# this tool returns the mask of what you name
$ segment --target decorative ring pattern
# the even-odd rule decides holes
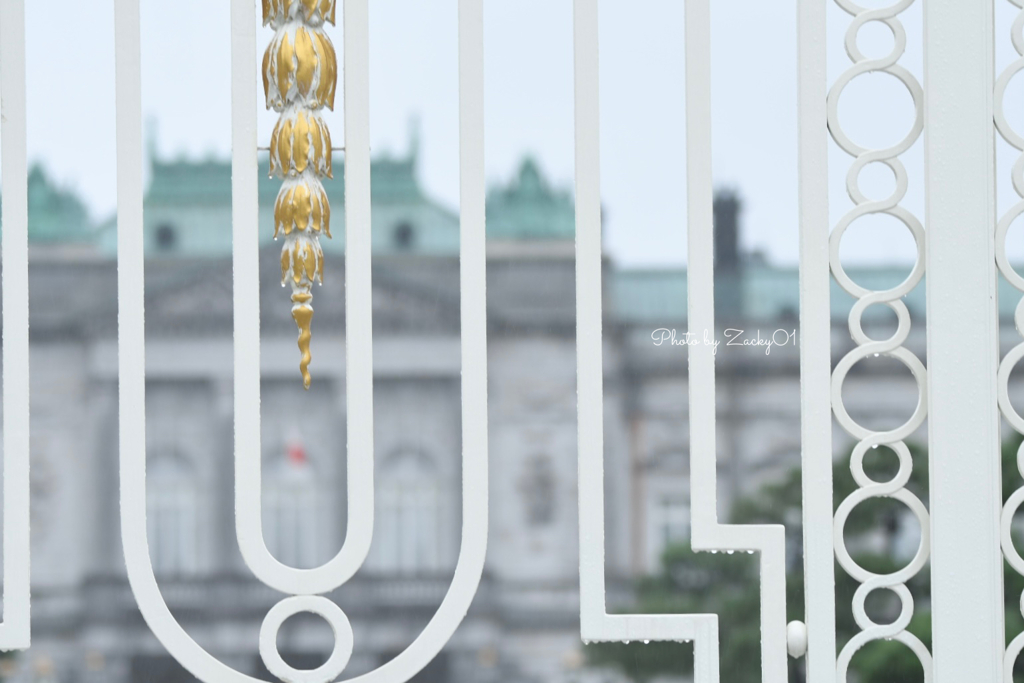
[[[837,145],[854,158],[846,177],[846,191],[855,205],[830,231],[830,269],[838,284],[857,300],[849,313],[849,328],[856,347],[841,359],[833,371],[831,393],[833,412],[839,425],[858,441],[851,456],[851,469],[858,488],[838,505],[834,519],[835,554],[841,567],[861,584],[853,597],[853,612],[860,630],[842,649],[837,659],[837,681],[846,681],[849,665],[855,653],[868,643],[882,639],[901,641],[918,657],[924,670],[926,683],[932,680],[932,657],[922,641],[906,630],[913,616],[914,602],[906,585],[927,563],[930,549],[928,508],[907,486],[914,463],[904,440],[924,423],[927,413],[927,370],[919,358],[904,346],[912,326],[908,308],[901,299],[920,283],[925,270],[925,234],[922,222],[901,204],[908,187],[907,173],[899,157],[919,139],[923,130],[923,90],[916,77],[898,63],[906,51],[907,35],[898,15],[911,6],[915,0],[900,0],[887,7],[865,8],[850,0],[836,0],[837,5],[853,17],[845,36],[845,48],[853,64],[835,81],[827,96],[828,129]],[[890,498],[905,504],[920,524],[921,540],[917,553],[906,567],[881,576],[862,568],[850,555],[843,536],[847,518],[858,505],[871,498]],[[910,130],[901,140],[887,148],[870,149],[857,143],[841,128],[838,103],[844,90],[857,76],[879,71],[899,79],[912,97],[916,113]],[[918,251],[914,267],[904,281],[889,289],[871,290],[851,279],[840,260],[840,243],[847,229],[860,217],[881,213],[896,218],[910,230]],[[901,426],[885,431],[876,431],[855,421],[844,405],[842,392],[847,373],[861,360],[882,355],[901,361],[915,377],[920,398],[912,415]],[[882,446],[894,451],[899,461],[899,472],[888,482],[873,481],[863,470],[863,460],[868,450]],[[857,44],[860,29],[871,23],[882,23],[890,29],[894,38],[891,53],[877,58],[866,57]],[[890,624],[879,624],[870,619],[865,610],[866,597],[875,590],[889,590],[899,597],[902,606],[900,616]],[[895,186],[888,198],[870,199],[860,188],[860,175],[866,166],[876,163],[884,164],[895,176]],[[864,332],[862,321],[864,312],[873,305],[887,305],[897,316],[897,329],[889,339],[873,339]]]
[[[1013,127],[1005,114],[1005,95],[1010,81],[1024,69],[1024,11],[1020,11],[1011,25],[1010,38],[1018,57],[1005,68],[997,79],[994,88],[994,125],[1005,141],[1022,153],[1013,165],[1011,172],[1012,183],[1019,199],[1000,219],[995,227],[995,256],[998,269],[1006,280],[1019,291],[1024,292],[1024,279],[1009,262],[1006,249],[1007,234],[1012,223],[1024,213],[1024,134]],[[1000,362],[997,378],[997,397],[1002,415],[1013,429],[1024,435],[1024,420],[1011,403],[1008,390],[1010,373],[1024,355],[1024,342],[1020,342],[1009,351]],[[1024,500],[1024,483],[1005,500],[1001,516],[1001,546],[1006,561],[1018,574],[1024,574],[1024,560],[1013,543],[1012,530],[1013,519]],[[1005,681],[1012,683],[1013,668],[1024,645],[1024,633],[1020,633],[1008,644],[1004,658]],[[1015,309],[1016,330],[1024,336],[1024,297]],[[1024,478],[1024,444],[1017,454],[1017,470]],[[1007,0],[1016,7],[1024,10],[1024,0]],[[1021,597],[1021,610],[1024,615],[1024,593]]]
[[[285,597],[273,607],[265,617],[260,630],[259,647],[261,656],[269,671],[286,683],[327,683],[336,679],[347,665],[353,651],[354,639],[352,628],[348,618],[337,605],[324,597],[309,595]],[[285,620],[302,612],[313,613],[323,618],[331,627],[335,640],[333,651],[325,663],[316,668],[309,670],[296,669],[284,661],[277,647],[278,632]]]

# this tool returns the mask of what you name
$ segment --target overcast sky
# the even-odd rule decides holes
[[[604,240],[612,257],[626,265],[668,265],[686,262],[683,7],[682,0],[601,0],[602,191],[608,218]],[[795,0],[718,0],[712,3],[713,140],[715,184],[737,188],[745,202],[743,244],[781,263],[797,260]],[[63,184],[80,192],[97,220],[115,211],[113,12],[111,0],[27,2],[29,153]],[[571,188],[573,175],[572,0],[485,0],[486,100],[486,157],[489,184],[508,181],[525,154],[534,155],[555,186]],[[421,179],[430,194],[454,208],[458,206],[457,0],[371,0],[371,129],[373,153],[404,154],[413,117],[421,121]],[[165,157],[228,157],[230,150],[230,61],[228,0],[142,0],[144,112],[158,123],[159,152]],[[903,136],[914,116],[910,96],[893,78],[880,75],[857,79],[841,101],[844,127],[861,144],[888,144]],[[892,220],[866,219],[844,239],[843,254],[851,262],[905,262],[914,255],[910,234]],[[829,29],[829,73],[832,81],[850,64],[841,44],[849,16],[832,6]],[[832,224],[851,206],[842,186],[850,158],[834,147],[830,159]],[[922,146],[920,142],[903,157],[911,178],[906,206],[923,219]],[[903,15],[910,37],[904,65],[922,76],[920,1]],[[1013,7],[999,2],[998,65],[1007,64],[1013,55],[1008,39]],[[887,29],[868,27],[860,44],[869,55],[886,53],[892,39]],[[1014,157],[1001,148],[1000,199],[1004,207],[1012,200],[1007,170]],[[341,104],[327,117],[337,140],[342,140]],[[260,140],[267,141],[276,116],[260,112]],[[1012,118],[1020,121],[1019,81],[1014,82]],[[327,29],[340,49],[341,26]],[[270,30],[260,30],[260,51],[269,42]],[[887,185],[885,177],[866,187]]]

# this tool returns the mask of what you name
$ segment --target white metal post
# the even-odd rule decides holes
[[[579,489],[581,628],[584,641],[597,638],[597,628],[605,614],[604,470],[602,317],[603,312],[601,220],[598,37],[597,0],[574,0],[576,251],[578,442],[578,483]]]
[[[3,519],[3,621],[0,625],[0,650],[28,649],[30,642],[30,510],[29,347],[28,249],[25,38],[24,0],[0,0],[0,132],[2,144],[3,203],[2,207],[3,403],[3,474],[4,478]]]
[[[998,327],[994,242],[993,3],[986,0],[927,0],[924,4],[925,48],[925,133],[927,248],[927,329],[930,415],[929,432],[932,560],[932,629],[935,682],[1003,681],[1003,590],[999,530],[1001,499],[999,426],[996,397]]]
[[[804,569],[805,585],[805,622],[807,629],[807,676],[810,681],[825,681],[835,676],[836,663],[835,578],[832,516],[833,512],[831,380],[831,323],[829,245],[828,162],[826,43],[826,0],[799,0],[797,9],[800,244],[800,354]]]

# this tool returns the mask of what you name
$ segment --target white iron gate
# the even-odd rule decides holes
[[[826,3],[831,0],[797,0],[799,69],[800,321],[806,604],[804,621],[786,625],[784,528],[722,524],[716,506],[715,357],[710,345],[689,348],[692,539],[695,551],[757,553],[760,563],[762,669],[765,682],[787,681],[789,656],[806,656],[809,681],[845,680],[850,658],[870,640],[897,639],[917,654],[929,682],[1010,681],[1024,633],[1004,647],[1002,558],[1024,574],[1024,562],[1009,538],[1013,515],[1024,500],[1024,485],[1002,506],[1000,478],[1000,412],[1022,434],[1024,421],[1009,403],[1009,373],[1024,353],[1022,342],[999,364],[996,271],[1024,293],[1024,279],[1009,266],[1004,245],[1009,224],[1024,212],[1023,200],[1002,217],[995,216],[995,133],[1023,153],[1013,170],[1014,188],[1024,198],[1024,137],[1002,113],[1010,79],[1024,68],[1023,56],[995,79],[995,38],[1009,32],[1017,53],[1024,55],[1024,5],[1012,27],[995,27],[993,0],[917,0],[925,13],[924,83],[902,66],[907,37],[899,17],[915,0],[875,8],[834,0],[852,18],[844,41],[852,63],[833,84],[826,78]],[[322,683],[338,678],[357,643],[342,609],[322,596],[351,578],[365,560],[373,532],[373,386],[371,345],[368,0],[263,0],[264,16],[280,17],[289,68],[305,69],[296,26],[323,41],[336,8],[344,15],[345,187],[349,534],[337,556],[317,569],[298,570],[276,561],[265,547],[260,521],[260,327],[256,178],[256,26],[253,0],[232,0],[236,526],[246,564],[264,584],[286,594],[265,619],[258,648],[269,670],[283,680]],[[585,641],[693,641],[698,683],[719,681],[719,642],[727,638],[714,614],[610,615],[605,607],[604,532],[602,303],[597,0],[574,0],[581,637]],[[206,683],[255,681],[216,660],[187,635],[165,605],[150,564],[145,517],[145,374],[141,96],[139,0],[115,0],[117,100],[121,518],[127,573],[143,616],[169,653]],[[409,680],[441,650],[468,610],[482,572],[487,538],[487,401],[483,127],[483,1],[459,0],[460,89],[463,514],[462,551],[452,585],[434,618],[405,652],[359,680],[399,683]],[[24,0],[0,0],[0,61],[3,105],[4,555],[4,609],[0,648],[28,647],[28,344],[24,44]],[[710,34],[711,0],[685,0],[689,271],[690,330],[714,330]],[[839,258],[839,240],[853,219],[875,212],[891,215],[908,226],[917,244],[917,264],[903,283],[888,290],[868,290],[848,277]],[[905,138],[887,149],[865,149],[846,136],[838,117],[838,97],[855,76],[881,70],[901,80],[913,98],[917,120]],[[890,575],[877,575],[856,564],[844,544],[844,524],[856,505],[875,497],[894,498],[909,507],[921,525],[921,546],[908,566]],[[905,424],[886,432],[858,425],[843,406],[842,383],[857,361],[880,354],[904,362],[918,382],[919,405]],[[335,630],[335,652],[321,668],[305,672],[288,666],[276,651],[276,630],[288,616],[306,611],[322,615]],[[837,225],[829,225],[827,151],[829,135],[852,159],[845,183],[855,206]],[[855,347],[832,368],[830,277],[856,299],[848,318]],[[932,651],[906,630],[915,608],[905,583],[931,564]],[[857,442],[850,464],[859,488],[845,500],[833,501],[832,419]],[[931,501],[921,501],[905,487],[914,464],[904,440],[928,418]],[[899,157],[924,135],[926,215],[916,217],[901,204],[909,181]],[[860,585],[851,605],[861,632],[837,652],[835,561]],[[912,322],[902,298],[927,274],[927,366],[904,345]],[[870,200],[859,187],[860,172],[871,164],[885,164],[897,178],[892,196]],[[873,481],[863,470],[863,456],[878,445],[895,451],[901,468],[888,482]],[[895,36],[891,54],[871,59],[858,50],[858,31],[880,21]],[[875,624],[864,610],[869,593],[894,591],[903,608],[893,624]],[[872,339],[860,322],[870,306],[887,306],[899,321],[891,339]],[[330,78],[326,52],[317,52],[308,79]],[[303,86],[282,81],[282,93],[305,99]],[[1024,302],[1017,311],[1018,329],[1024,330]]]

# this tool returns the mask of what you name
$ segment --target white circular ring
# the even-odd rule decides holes
[[[1004,660],[1004,671],[1006,672],[1007,680],[1012,683],[1012,672],[1017,659],[1022,649],[1024,649],[1024,632],[1015,637],[1007,647]]]
[[[276,604],[267,614],[260,629],[259,652],[269,672],[286,683],[328,683],[336,679],[346,667],[353,651],[354,639],[352,628],[348,618],[336,604],[321,596],[305,595],[287,597]],[[296,669],[285,662],[277,649],[278,631],[285,620],[301,612],[307,612],[319,615],[331,626],[335,640],[334,649],[326,662],[315,669],[307,670]]]
[[[886,352],[894,350],[902,345],[907,339],[909,335],[911,324],[909,311],[905,303],[900,300],[887,300],[879,293],[867,295],[857,300],[852,307],[849,316],[849,328],[853,339],[860,347],[868,344],[883,345]],[[897,329],[889,338],[877,339],[868,336],[863,329],[862,318],[865,311],[873,305],[886,305],[894,312],[897,318]]]
[[[1010,399],[1008,389],[1009,376],[1016,365],[1024,356],[1024,341],[1013,348],[1007,353],[999,364],[997,376],[997,400],[1004,417],[1007,421],[1017,432],[1024,433],[1024,418],[1017,412]]]
[[[924,683],[933,683],[933,671],[932,658],[928,649],[921,640],[909,632],[903,631],[891,637],[884,636],[872,629],[871,631],[862,631],[853,636],[842,649],[837,660],[837,681],[848,682],[848,669],[853,656],[859,650],[869,643],[885,638],[902,643],[909,648],[921,663],[924,674]]]
[[[929,513],[919,498],[910,491],[904,488],[888,494],[884,485],[874,485],[858,489],[851,494],[839,505],[834,518],[835,553],[837,561],[850,576],[860,583],[878,580],[880,585],[893,585],[906,582],[917,574],[927,562],[930,550],[929,525]],[[850,514],[857,505],[871,498],[889,498],[903,503],[916,517],[920,530],[920,540],[918,549],[913,559],[904,567],[888,574],[880,575],[865,569],[854,560],[846,547],[845,536],[845,524]]]
[[[856,157],[866,153],[877,155],[875,160],[898,157],[909,149],[922,133],[924,125],[923,88],[914,76],[906,68],[892,63],[902,55],[894,55],[888,60],[873,60],[856,63],[840,76],[829,91],[826,99],[828,127],[836,144],[847,153]],[[886,148],[871,149],[854,142],[843,129],[839,117],[839,101],[844,90],[856,77],[874,72],[887,73],[901,82],[909,93],[915,109],[913,123],[903,139]]]
[[[892,18],[901,13],[913,4],[913,0],[900,0],[892,5],[884,7],[874,8],[867,8],[859,5],[849,0],[836,0],[836,4],[845,11],[855,17],[862,14],[868,13],[877,18]]]
[[[1024,150],[1024,137],[1013,128],[1006,116],[1004,108],[1005,93],[1009,83],[1015,75],[1024,69],[1024,56],[1016,60],[1001,73],[995,84],[994,93],[994,118],[997,129],[1008,143],[1020,150]]]
[[[879,297],[879,301],[896,300],[908,294],[920,281],[924,275],[925,261],[925,231],[920,221],[901,205],[885,208],[886,202],[870,202],[855,207],[842,218],[829,235],[829,260],[833,275],[840,286],[853,297],[860,298],[873,293]],[[857,219],[873,214],[883,214],[892,216],[904,224],[913,237],[917,254],[912,270],[902,282],[888,290],[870,290],[855,282],[846,272],[841,260],[840,252],[842,237]]]
[[[904,583],[890,584],[881,579],[874,579],[860,585],[855,591],[852,606],[855,622],[864,631],[871,631],[883,637],[891,637],[908,628],[914,612],[914,598]],[[900,613],[894,621],[886,624],[880,624],[872,620],[866,611],[866,601],[869,595],[875,592],[888,590],[900,600]]]
[[[1024,500],[1024,488],[1019,488],[1011,494],[1004,506],[1001,518],[1001,543],[1005,559],[1017,573],[1024,574],[1024,560],[1017,550],[1013,542],[1012,527],[1014,516]]]
[[[1000,271],[1010,284],[1018,290],[1024,291],[1024,279],[1009,262],[1006,250],[1006,240],[1009,229],[1014,221],[1024,213],[1024,201],[1020,201],[1008,210],[997,224],[995,236],[995,253],[996,261]],[[1015,167],[1021,165],[1024,155],[1022,155]],[[1019,333],[1021,331],[1020,320],[1017,324]]]
[[[857,157],[848,170],[846,180],[847,193],[855,205],[870,204],[877,204],[883,209],[887,210],[898,205],[905,195],[909,185],[908,177],[904,166],[897,157],[887,157],[875,158],[876,154],[866,153]],[[893,174],[893,190],[887,197],[877,198],[868,197],[860,187],[860,175],[865,168],[873,164],[885,165]]]
[[[855,348],[840,360],[833,372],[831,392],[834,416],[839,423],[849,434],[858,439],[875,439],[880,443],[889,443],[906,439],[922,424],[927,415],[927,371],[919,359],[911,352],[902,346],[892,350],[888,349],[885,342],[873,342]],[[860,361],[876,353],[899,360],[910,370],[918,385],[918,403],[913,413],[905,423],[896,428],[883,432],[874,431],[856,422],[846,409],[842,395],[844,382],[851,368]]]
[[[913,467],[912,456],[904,441],[884,443],[871,438],[860,441],[854,448],[851,456],[850,467],[855,482],[862,488],[874,486],[879,487],[886,487],[886,491],[894,492],[904,487],[909,481]],[[880,446],[887,448],[897,456],[899,463],[899,469],[895,476],[886,481],[877,481],[869,477],[863,469],[863,460],[869,449]]]

